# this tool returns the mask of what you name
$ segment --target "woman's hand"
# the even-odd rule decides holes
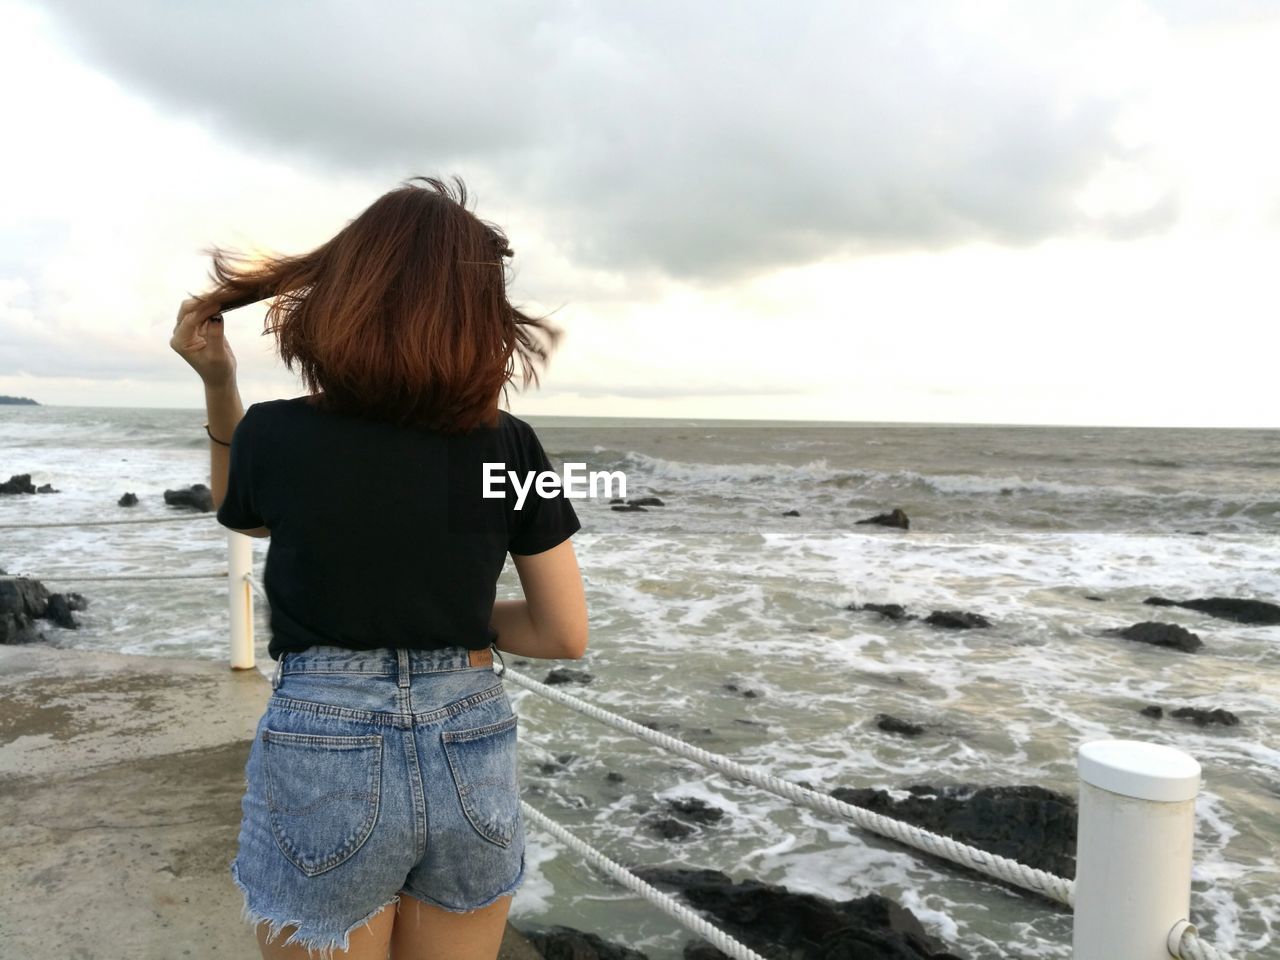
[[[207,386],[219,387],[234,383],[236,375],[236,359],[229,343],[224,336],[222,319],[216,304],[192,296],[182,302],[169,345],[193,367]]]

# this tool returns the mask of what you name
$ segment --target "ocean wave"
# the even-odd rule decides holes
[[[859,488],[874,494],[884,490],[967,496],[1002,496],[1035,495],[1088,500],[1199,501],[1262,514],[1274,508],[1270,501],[1259,502],[1253,495],[1227,495],[1195,489],[1158,491],[1127,484],[1097,484],[1012,475],[952,474],[927,474],[911,470],[882,471],[832,467],[825,457],[798,464],[748,462],[735,464],[672,460],[629,450],[616,460],[616,468],[635,471],[646,479],[704,485],[728,484],[779,485],[793,491],[798,483],[841,489]]]

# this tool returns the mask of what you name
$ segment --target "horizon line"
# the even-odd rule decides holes
[[[841,420],[755,417],[747,418],[690,416],[605,415],[538,413],[515,414],[508,410],[511,415],[532,418],[546,418],[625,421],[630,420],[663,421],[677,423],[700,422],[729,423],[769,423],[799,425],[820,425],[866,427],[1025,427],[1115,430],[1131,429],[1146,430],[1224,430],[1247,431],[1280,431],[1280,426],[1208,426],[1066,423],[975,421]],[[0,404],[0,407],[77,407],[91,409],[203,411],[203,407],[195,406],[188,407],[91,404],[58,404],[37,402],[33,404],[13,403]]]

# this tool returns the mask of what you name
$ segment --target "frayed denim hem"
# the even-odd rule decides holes
[[[239,877],[237,860],[233,859],[229,868],[233,879],[243,896],[241,920],[256,927],[263,922],[269,924],[266,940],[269,943],[280,935],[286,926],[298,926],[296,930],[279,945],[283,946],[296,943],[304,948],[318,960],[333,960],[336,951],[347,952],[350,948],[350,937],[357,929],[370,923],[373,918],[389,905],[398,904],[400,897],[398,893],[349,927],[340,937],[323,942],[317,942],[318,938],[301,935],[305,921],[295,920],[282,920],[266,916],[251,909],[249,905],[249,891]],[[521,879],[524,874],[522,864]]]
[[[463,907],[451,906],[429,896],[419,893],[407,886],[401,888],[400,893],[409,895],[430,905],[452,913],[461,914],[470,913],[489,906],[506,896],[512,896],[523,883],[526,873],[526,866],[525,857],[522,853],[520,869],[514,881],[500,892],[480,903],[471,906]]]

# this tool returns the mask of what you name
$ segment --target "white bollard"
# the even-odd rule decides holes
[[[231,669],[252,669],[255,665],[255,656],[253,622],[253,590],[245,575],[252,573],[252,538],[244,534],[228,529],[228,572]]]
[[[1195,798],[1200,784],[1200,765],[1189,755],[1170,747],[1138,741],[1117,740],[1088,742],[1079,748],[1078,769],[1080,777],[1073,941],[1073,960],[1170,960],[1166,942],[1174,925],[1189,918]]]

